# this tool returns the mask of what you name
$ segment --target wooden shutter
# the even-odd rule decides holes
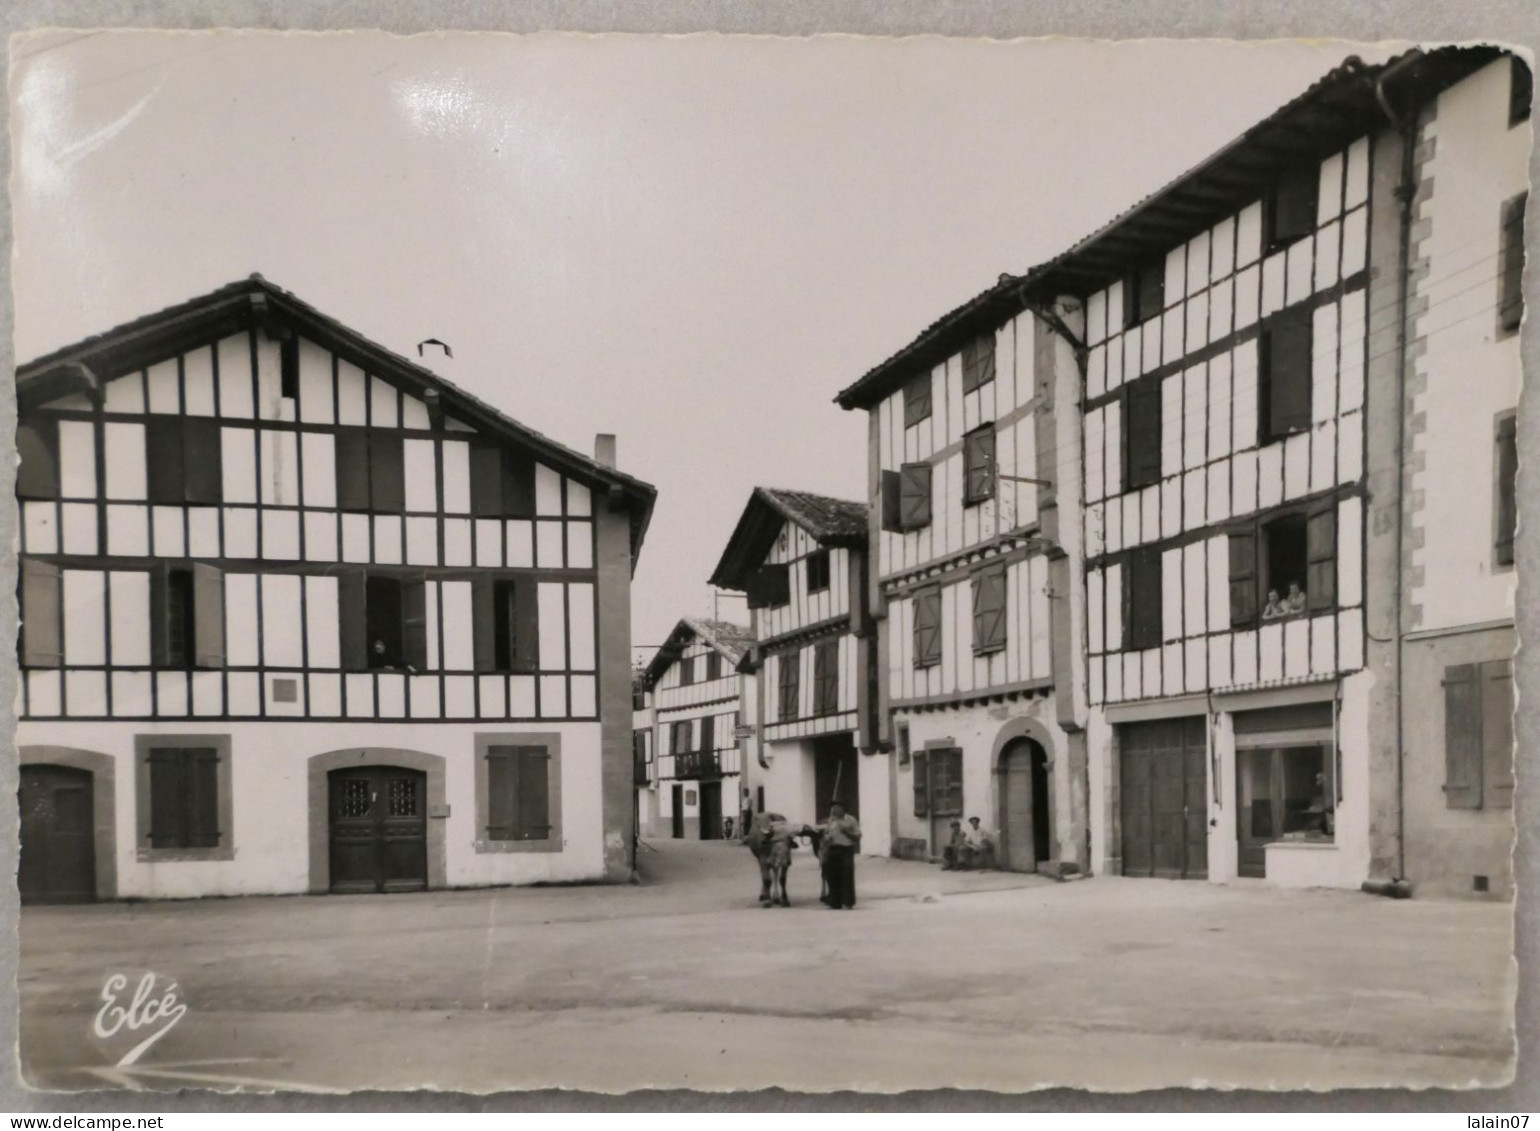
[[[337,506],[340,510],[365,511],[370,510],[369,451],[367,434],[361,430],[343,429],[335,435],[335,450]]]
[[[987,425],[964,437],[965,491],[965,503],[971,504],[985,501],[994,496],[995,478],[995,433],[993,425]]]
[[[1504,331],[1516,331],[1522,322],[1523,310],[1522,278],[1525,254],[1524,231],[1527,194],[1508,200],[1502,207],[1500,240],[1501,246],[1499,274],[1500,291],[1498,312],[1500,325]]]
[[[715,716],[707,715],[701,719],[701,735],[699,749],[708,761],[716,748],[715,741]]]
[[[187,418],[183,420],[183,435],[184,493],[186,502],[201,504],[219,504],[222,500],[222,436],[220,424],[213,419]],[[149,456],[152,462],[157,458],[155,448],[149,448]]]
[[[1317,213],[1319,182],[1319,168],[1313,164],[1306,164],[1288,173],[1276,185],[1271,201],[1270,218],[1269,247],[1274,248],[1308,234],[1314,230]]]
[[[929,812],[929,777],[928,754],[922,750],[913,752],[912,759],[913,799],[913,809],[915,817],[926,817]]]
[[[916,594],[914,598],[914,663],[916,667],[925,667],[939,662],[941,657],[940,616],[941,598],[938,590],[928,590]]]
[[[153,748],[148,752],[150,791],[150,818],[149,841],[152,848],[167,848],[184,847],[187,842],[186,810],[187,788],[182,751],[177,749]]]
[[[800,718],[800,650],[781,654],[778,662],[779,676],[779,721],[783,722]]]
[[[196,666],[204,668],[220,668],[225,666],[226,656],[224,621],[225,610],[223,573],[218,567],[202,563],[194,563],[192,567],[193,605],[193,636],[194,658]]]
[[[20,462],[17,469],[16,492],[20,498],[56,499],[59,493],[57,420],[46,417],[20,426],[17,433],[17,446]]]
[[[1275,317],[1264,336],[1264,381],[1267,393],[1262,405],[1264,422],[1263,443],[1310,427],[1312,376],[1312,323],[1310,310],[1294,307]]]
[[[543,747],[518,747],[517,815],[519,824],[519,840],[549,840],[551,829],[549,802],[549,754]]]
[[[900,532],[904,529],[901,516],[901,495],[902,489],[900,472],[884,470],[881,474],[880,492],[881,496],[881,525],[883,530],[889,532]]]
[[[1007,635],[1006,612],[1006,572],[1004,567],[994,567],[974,575],[972,583],[973,647],[975,653],[985,653],[999,650],[1006,645]]]
[[[171,652],[171,632],[170,619],[172,615],[171,584],[170,576],[172,569],[167,562],[159,562],[152,565],[150,577],[150,612],[151,662],[154,667],[173,667]]]
[[[147,498],[150,503],[172,504],[184,502],[185,484],[182,418],[172,416],[149,416],[146,422],[147,484]]]
[[[369,668],[369,648],[367,614],[366,575],[363,570],[347,570],[338,574],[339,634],[339,651],[342,665],[346,670],[363,671]]]
[[[1506,416],[1499,421],[1497,435],[1497,528],[1494,561],[1499,565],[1511,565],[1515,563],[1514,546],[1517,518],[1516,501],[1517,454],[1516,449],[1516,416]]]
[[[1330,500],[1311,509],[1307,522],[1307,606],[1311,612],[1335,609],[1337,603],[1336,586],[1337,510],[1335,500]]]
[[[513,583],[513,671],[521,673],[530,673],[539,669],[539,629],[536,584],[532,578],[521,578]]]
[[[708,681],[720,678],[722,671],[722,658],[720,654],[714,651],[708,654],[707,661],[706,678]]]
[[[500,621],[506,624],[509,613],[496,607],[496,583],[493,578],[480,574],[472,581],[472,600],[473,622],[472,626],[474,663],[477,671],[497,671],[497,640]]]
[[[1144,265],[1138,273],[1137,321],[1142,322],[1157,316],[1163,311],[1165,304],[1164,297],[1165,263],[1162,259]]]
[[[486,753],[487,785],[487,840],[504,841],[515,839],[516,814],[515,801],[517,770],[516,748],[504,746],[490,746]]]
[[[962,388],[964,393],[970,392],[992,381],[995,376],[995,346],[994,333],[990,332],[974,339],[964,346],[962,358]]]
[[[1480,690],[1482,757],[1482,804],[1484,808],[1511,808],[1514,782],[1513,686],[1511,661],[1503,660],[1480,664]]]
[[[181,750],[186,791],[186,846],[196,848],[218,847],[220,842],[218,773],[219,759],[218,752],[210,747]]]
[[[1130,489],[1156,483],[1161,479],[1161,442],[1162,417],[1161,384],[1159,380],[1140,380],[1127,386],[1124,401],[1125,424],[1123,440],[1124,447],[1126,486]]]
[[[956,748],[931,751],[930,765],[931,771],[931,786],[930,809],[933,816],[962,816],[962,751]]]
[[[405,509],[404,488],[403,443],[399,435],[372,430],[368,435],[370,504],[375,511],[397,513]]]
[[[899,498],[899,529],[906,531],[920,529],[930,524],[932,516],[931,498],[932,467],[927,463],[904,464],[900,471]]]
[[[930,372],[915,375],[904,385],[904,410],[906,427],[912,426],[930,417],[932,413],[932,381]]]
[[[470,485],[472,514],[483,517],[501,517],[503,513],[503,460],[501,447],[488,443],[473,443],[470,448]]]
[[[839,683],[838,640],[820,642],[814,648],[814,715],[822,715],[833,713],[837,710]]]
[[[503,511],[504,515],[527,517],[535,514],[535,463],[532,457],[526,452],[505,448],[503,452],[503,488],[502,495]]]
[[[1480,670],[1478,664],[1448,666],[1444,673],[1446,778],[1444,788],[1447,807],[1453,809],[1476,809],[1481,805],[1483,756]]]
[[[1129,627],[1129,646],[1135,650],[1159,646],[1162,641],[1163,600],[1162,583],[1162,558],[1159,548],[1146,547],[1133,551],[1129,556],[1125,572],[1128,596],[1125,622]]]
[[[400,589],[402,605],[402,658],[407,665],[418,672],[426,671],[427,667],[426,599],[424,574],[418,573],[403,578]]]
[[[58,668],[62,664],[61,577],[59,568],[53,564],[23,557],[21,564],[21,666],[32,668]]]
[[[1231,627],[1249,627],[1254,624],[1257,615],[1256,534],[1254,528],[1233,529],[1228,534],[1230,619]]]

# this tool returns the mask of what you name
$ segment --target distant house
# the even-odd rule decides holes
[[[746,714],[754,728],[751,746],[764,786],[764,806],[801,822],[822,819],[835,800],[860,817],[866,834],[862,851],[887,854],[890,842],[887,760],[856,753],[875,754],[872,631],[869,621],[866,578],[867,512],[865,505],[805,492],[757,487],[753,493],[710,579],[714,585],[748,594],[754,646],[744,666],[752,677],[746,691]]]
[[[637,730],[641,768],[636,789],[643,836],[714,840],[737,835],[749,800],[750,777],[738,735],[744,679],[737,668],[752,640],[746,627],[717,620],[686,617],[679,622],[643,672],[642,686],[648,731]]]
[[[462,885],[629,878],[632,804],[629,584],[656,492],[615,467],[613,437],[601,437],[594,459],[562,447],[256,276],[63,348],[17,370],[22,634],[20,644],[21,896],[30,901],[311,892],[397,891]]]

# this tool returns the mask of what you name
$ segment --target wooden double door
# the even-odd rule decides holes
[[[95,825],[93,775],[86,770],[54,765],[22,765],[18,795],[20,814],[20,854],[17,881],[22,904],[91,902],[96,899]]]
[[[363,766],[334,771],[329,774],[330,890],[337,893],[397,892],[423,890],[427,887],[426,773],[393,766]]]
[[[1123,875],[1197,879],[1207,877],[1208,789],[1207,727],[1203,716],[1127,724],[1119,727],[1122,858]]]

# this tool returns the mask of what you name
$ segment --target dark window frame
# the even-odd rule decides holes
[[[1162,477],[1163,379],[1145,377],[1129,382],[1124,386],[1120,400],[1122,415],[1121,442],[1123,446],[1124,491],[1130,491],[1159,483]],[[1136,444],[1139,434],[1153,431],[1153,442]]]
[[[1495,483],[1493,556],[1494,568],[1505,570],[1514,568],[1516,562],[1515,544],[1518,513],[1517,491],[1518,456],[1516,431],[1517,411],[1511,410],[1497,416],[1494,431],[1494,479]]]
[[[988,566],[975,572],[971,580],[973,653],[977,656],[994,654],[1007,648],[1009,633],[1009,597],[1007,579],[1007,567],[1003,564]],[[997,592],[998,606],[993,606],[989,603]]]
[[[1499,337],[1511,336],[1520,330],[1524,313],[1523,274],[1526,256],[1525,243],[1525,221],[1528,191],[1509,198],[1501,204],[1499,235],[1499,262],[1497,316]]]
[[[825,547],[811,552],[806,559],[806,581],[807,591],[811,593],[827,591],[831,583],[831,551]]]
[[[1296,304],[1271,316],[1261,330],[1258,342],[1257,409],[1258,447],[1310,431],[1313,424],[1313,318],[1311,308]],[[1293,403],[1279,406],[1284,398]]]
[[[835,638],[814,643],[814,697],[812,713],[815,717],[839,713],[839,640]]]
[[[932,397],[932,375],[927,371],[910,378],[905,384],[903,390],[904,423],[906,428],[914,426],[931,417],[933,412]]]
[[[965,434],[963,438],[964,506],[969,507],[978,505],[995,498],[997,489],[997,435],[993,422],[982,425]]]
[[[1123,278],[1123,329],[1126,331],[1162,315],[1165,307],[1165,256],[1145,262]]]
[[[35,419],[20,421],[17,430],[17,450],[20,460],[17,467],[16,488],[17,497],[22,500],[58,500],[61,494],[59,433],[57,417],[41,416]]]
[[[230,735],[224,734],[140,734],[134,736],[136,859],[141,862],[233,860],[235,855]],[[162,793],[159,815],[157,811],[156,782],[158,777],[162,789],[180,787],[181,796],[170,800],[185,802],[196,801],[196,813],[180,815],[179,827],[165,828],[157,818],[165,819],[168,801]],[[173,763],[194,763],[192,771],[181,774],[171,768]],[[158,762],[162,773],[155,773]]]
[[[1276,508],[1243,522],[1223,525],[1228,542],[1231,629],[1249,629],[1337,611],[1338,497],[1332,496]],[[1304,573],[1300,581],[1306,597],[1305,610],[1264,619],[1267,592],[1273,587],[1273,552],[1268,538],[1282,523],[1297,520],[1303,542],[1299,556]],[[1280,590],[1280,599],[1287,596],[1286,587]]]
[[[1158,546],[1138,547],[1125,554],[1122,571],[1123,595],[1124,651],[1140,651],[1164,645],[1163,588],[1163,552]]]
[[[994,381],[996,374],[996,347],[994,331],[989,331],[966,342],[961,353],[961,389],[964,396]]]
[[[219,505],[223,503],[222,442],[222,423],[211,417],[152,415],[145,419],[146,481],[146,502],[151,505]]]
[[[1287,248],[1314,233],[1318,216],[1320,172],[1319,162],[1303,162],[1280,175],[1270,188],[1264,200],[1264,255],[1269,255]]]
[[[797,649],[779,654],[777,676],[777,722],[782,723],[799,719],[801,707],[800,701],[801,689],[800,674],[801,650]]]
[[[916,591],[912,597],[913,617],[913,668],[918,669],[930,668],[941,663],[943,648],[942,631],[942,600],[940,586],[933,586]],[[934,612],[934,624],[927,623],[931,618],[930,609]],[[922,616],[922,608],[929,610]],[[933,634],[928,637],[924,634],[928,631]]]

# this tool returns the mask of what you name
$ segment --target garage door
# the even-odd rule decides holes
[[[1122,857],[1123,875],[1197,879],[1207,877],[1207,757],[1205,720],[1202,716],[1124,725],[1119,728]]]

